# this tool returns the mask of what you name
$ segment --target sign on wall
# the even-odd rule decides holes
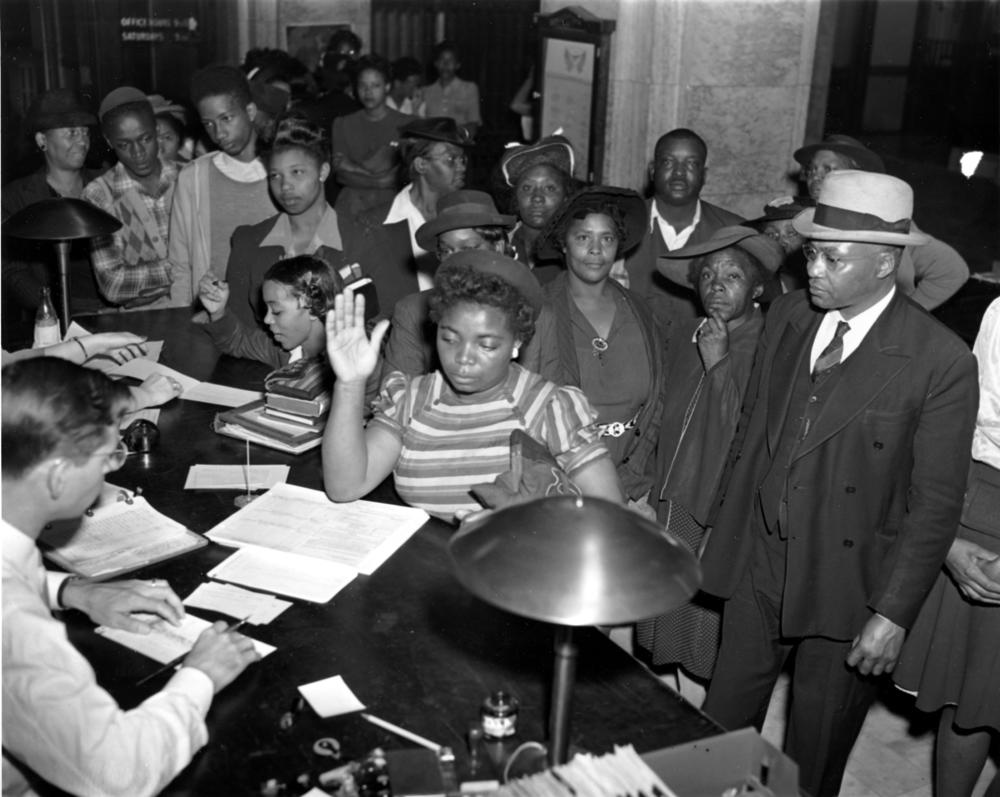
[[[163,43],[200,43],[199,21],[194,16],[182,17],[165,17],[125,16],[120,18],[120,40],[124,43],[156,44]]]

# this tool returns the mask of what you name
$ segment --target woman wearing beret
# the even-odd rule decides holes
[[[645,203],[635,191],[621,188],[598,186],[585,188],[569,198],[551,219],[537,247],[541,257],[561,258],[566,268],[543,289],[556,323],[542,331],[541,350],[554,349],[559,356],[551,369],[544,367],[542,375],[558,383],[579,387],[598,413],[601,432],[628,498],[642,504],[652,485],[653,454],[661,418],[664,377],[662,334],[645,302],[609,277],[616,260],[640,242],[646,223]]]
[[[45,199],[60,197],[80,198],[84,186],[100,174],[84,167],[90,144],[90,128],[98,120],[74,92],[68,89],[55,89],[38,96],[28,110],[27,125],[34,142],[44,159],[44,166],[36,172],[5,185],[2,194],[2,214],[4,220],[20,210]],[[3,287],[5,309],[11,299],[17,307],[33,310],[38,306],[42,286],[50,285],[47,264],[51,257],[51,247],[47,244],[5,238],[3,264]],[[71,251],[73,306],[76,312],[94,311],[108,306],[99,297],[89,258],[89,247],[85,241]]]
[[[363,298],[354,299],[349,290],[336,299],[335,310],[327,317],[327,352],[336,377],[322,448],[324,485],[334,501],[350,501],[366,495],[392,472],[400,498],[448,521],[482,508],[472,489],[492,482],[510,469],[510,433],[521,430],[543,446],[582,493],[620,502],[621,493],[612,463],[594,425],[596,415],[580,390],[556,385],[512,362],[520,348],[530,341],[543,300],[538,282],[522,264],[491,251],[469,250],[455,253],[438,269],[431,301],[440,370],[417,377],[394,372],[385,379],[372,422],[363,425],[365,381],[378,365],[379,348],[389,322],[379,322],[370,340],[364,330]]]
[[[663,421],[659,430],[654,489],[650,501],[661,523],[695,554],[699,552],[741,409],[763,320],[757,301],[766,282],[778,270],[784,255],[779,243],[742,225],[720,228],[708,241],[687,246],[659,258],[659,271],[674,283],[695,287],[708,317],[688,321],[671,337],[666,356],[667,383],[664,392]],[[690,603],[661,617],[637,623],[637,641],[654,667],[676,665],[702,683],[711,677],[719,642],[720,616],[716,600],[699,593]],[[696,695],[684,688],[684,694],[692,700]]]
[[[515,258],[529,266],[543,285],[562,272],[562,260],[561,256],[539,257],[536,246],[542,231],[563,204],[581,185],[572,175],[575,158],[573,147],[564,136],[552,135],[532,145],[511,147],[505,151],[501,159],[500,168],[504,182],[512,191],[510,212],[517,216],[518,221],[511,238]]]

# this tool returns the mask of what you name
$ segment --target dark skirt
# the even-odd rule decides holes
[[[652,667],[678,664],[693,677],[708,680],[713,672],[720,641],[721,601],[699,592],[686,604],[666,614],[636,623],[636,641],[645,653],[645,658]],[[671,503],[667,530],[697,555],[705,531],[692,515],[676,503]]]
[[[917,693],[916,707],[931,713],[949,704],[956,707],[955,723],[959,728],[972,729],[987,727],[1000,731],[1000,606],[973,603],[965,599],[948,575],[942,571],[909,634],[893,678],[902,689]],[[971,541],[1000,554],[1000,471],[974,460],[972,467],[959,537]]]

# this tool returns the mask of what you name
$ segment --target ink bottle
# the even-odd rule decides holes
[[[484,701],[481,707],[480,713],[484,737],[494,739],[502,739],[516,734],[519,706],[519,702],[515,696],[501,690],[491,693]]]

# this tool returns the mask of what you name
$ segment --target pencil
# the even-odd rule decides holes
[[[368,713],[361,713],[362,718],[369,722],[401,737],[409,740],[435,752],[440,752],[442,746],[403,728]]]
[[[176,668],[183,663],[190,651],[189,650],[163,665],[159,668],[136,682],[136,686],[141,685],[150,680],[168,671]],[[240,628],[248,621],[249,616],[229,625],[226,630],[226,633],[237,631]]]

